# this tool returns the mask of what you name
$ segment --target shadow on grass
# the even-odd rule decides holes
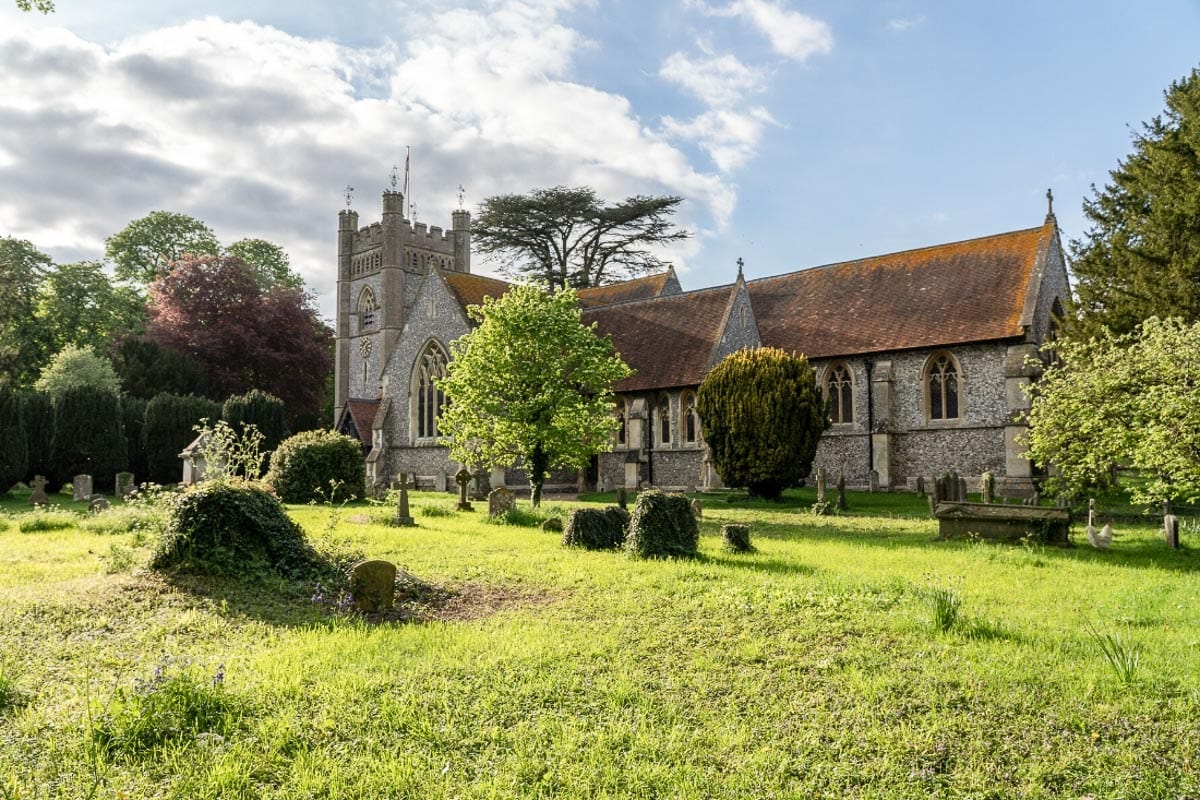
[[[276,576],[252,576],[248,577],[210,576],[191,573],[156,573],[175,591],[212,603],[223,617],[252,619],[281,627],[307,627],[324,623],[328,616],[312,600],[316,583],[312,581],[291,580]]]
[[[714,556],[702,555],[697,559],[698,563],[706,564],[720,567],[730,567],[750,571],[784,575],[792,575],[811,576],[817,572],[816,568],[802,563],[773,558],[767,558],[752,552],[738,555],[728,554],[722,554]]]

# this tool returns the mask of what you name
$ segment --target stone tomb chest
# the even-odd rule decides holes
[[[942,502],[937,504],[934,513],[939,522],[939,538],[961,538],[974,535],[987,539],[1003,541],[1020,541],[1026,539],[1041,543],[1069,546],[1070,513],[1067,509],[1032,506],[1015,506],[960,502]]]

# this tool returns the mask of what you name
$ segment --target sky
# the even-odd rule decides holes
[[[153,210],[184,212],[208,223],[224,243],[255,236],[283,245],[328,318],[334,310],[336,221],[348,184],[363,226],[376,219],[392,170],[410,153],[410,195],[417,221],[448,228],[461,184],[469,211],[486,197],[550,186],[590,185],[612,202],[638,193],[684,197],[676,221],[694,235],[668,252],[685,290],[731,282],[742,257],[749,278],[1041,225],[1050,188],[1065,241],[1086,233],[1082,203],[1130,151],[1132,134],[1163,108],[1162,91],[1200,65],[1200,0],[1008,0],[1001,2],[866,0],[360,0],[356,3],[233,2],[229,0],[59,0],[52,15],[19,12],[12,0],[0,0],[0,234],[29,240],[60,262],[102,258],[105,238]],[[495,271],[476,254],[473,272]]]

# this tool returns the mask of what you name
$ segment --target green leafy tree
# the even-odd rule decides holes
[[[1068,319],[1067,334],[1081,340],[1107,329],[1119,334],[1132,332],[1144,319],[1154,316],[1200,320],[1200,70],[1193,70],[1189,76],[1172,84],[1165,93],[1166,111],[1142,126],[1133,139],[1133,152],[1109,173],[1111,181],[1083,204],[1090,227],[1083,239],[1071,241],[1072,269],[1076,282],[1076,320]]]
[[[37,316],[37,301],[39,290],[52,264],[51,258],[36,249],[30,242],[10,237],[0,237],[0,383],[24,388],[32,385],[44,363],[47,347]]]
[[[50,13],[54,11],[54,3],[50,0],[16,0],[16,5],[19,10],[26,11],[37,10],[44,14]]]
[[[133,288],[115,284],[99,262],[86,261],[60,265],[48,270],[39,288],[37,303],[37,319],[51,352],[57,352],[69,344],[104,352],[121,337],[141,333],[146,321],[145,299]]]
[[[587,288],[664,268],[667,264],[654,253],[662,246],[688,238],[689,232],[676,228],[671,220],[683,198],[675,196],[635,196],[613,205],[605,205],[592,188],[586,186],[571,188],[561,186],[534,190],[526,194],[499,195],[485,199],[471,228],[475,249],[492,257],[506,274],[523,277],[548,287]]]
[[[165,393],[154,397],[148,402],[145,413],[144,434],[144,449],[146,461],[148,480],[163,484],[178,482],[181,478],[182,463],[179,457],[180,452],[196,438],[196,426],[203,424],[203,420],[214,420],[219,418],[221,406],[213,401],[191,395],[174,395]]]
[[[697,411],[700,416],[704,440],[710,446],[714,467],[726,485],[748,488],[751,495],[777,500],[785,488],[797,485],[809,474],[821,434],[829,425],[828,408],[806,358],[774,348],[744,349],[728,356],[705,377],[697,396]]]
[[[119,278],[143,284],[149,284],[169,272],[172,265],[186,255],[199,256],[219,254],[220,246],[213,231],[204,223],[185,214],[163,211],[155,211],[134,221],[106,240],[106,257],[116,265],[116,273]]]
[[[533,505],[539,505],[543,485],[551,466],[582,468],[594,454],[606,450],[619,423],[613,414],[613,384],[633,373],[613,350],[611,342],[583,325],[575,291],[565,290],[550,294],[535,286],[516,286],[498,299],[486,298],[483,307],[471,306],[467,312],[480,325],[451,345],[453,357],[446,378],[438,382],[450,402],[437,423],[453,458],[467,464],[511,467],[520,464],[530,476]]]
[[[1118,465],[1138,469],[1143,479],[1130,487],[1133,500],[1154,505],[1164,500],[1200,501],[1200,322],[1150,318],[1134,333],[1119,335],[1108,333],[1083,341],[1057,341],[1053,359],[1032,391],[1029,434],[1030,454],[1037,463],[1054,467],[1047,482],[1049,490],[1071,494],[1112,485]]]
[[[127,454],[117,394],[108,388],[91,385],[77,385],[66,388],[53,397],[54,419],[52,452],[54,456],[56,480],[65,480],[74,475],[84,473],[92,475],[95,486],[110,486],[114,484],[116,473],[125,469]]]
[[[110,361],[88,349],[69,345],[52,358],[36,382],[35,388],[56,398],[69,389],[84,386],[95,387],[109,392],[116,396],[122,391],[120,381]]]
[[[28,467],[27,433],[25,429],[22,398],[16,390],[6,387],[0,387],[0,497],[7,493],[12,485],[24,478]]]
[[[260,238],[245,238],[231,244],[225,250],[226,255],[240,259],[250,267],[259,286],[265,290],[278,286],[301,290],[305,289],[303,278],[290,269],[290,258],[280,246]]]

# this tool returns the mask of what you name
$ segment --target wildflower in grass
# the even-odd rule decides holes
[[[337,610],[340,612],[348,612],[352,607],[354,600],[352,593],[343,591],[339,595],[337,606]]]
[[[225,667],[223,663],[218,665],[217,670],[212,679],[212,683],[215,688],[223,685],[225,678]]]
[[[323,587],[319,581],[316,585],[314,593],[311,598],[311,602],[316,605],[323,604],[324,602],[324,598]]]

